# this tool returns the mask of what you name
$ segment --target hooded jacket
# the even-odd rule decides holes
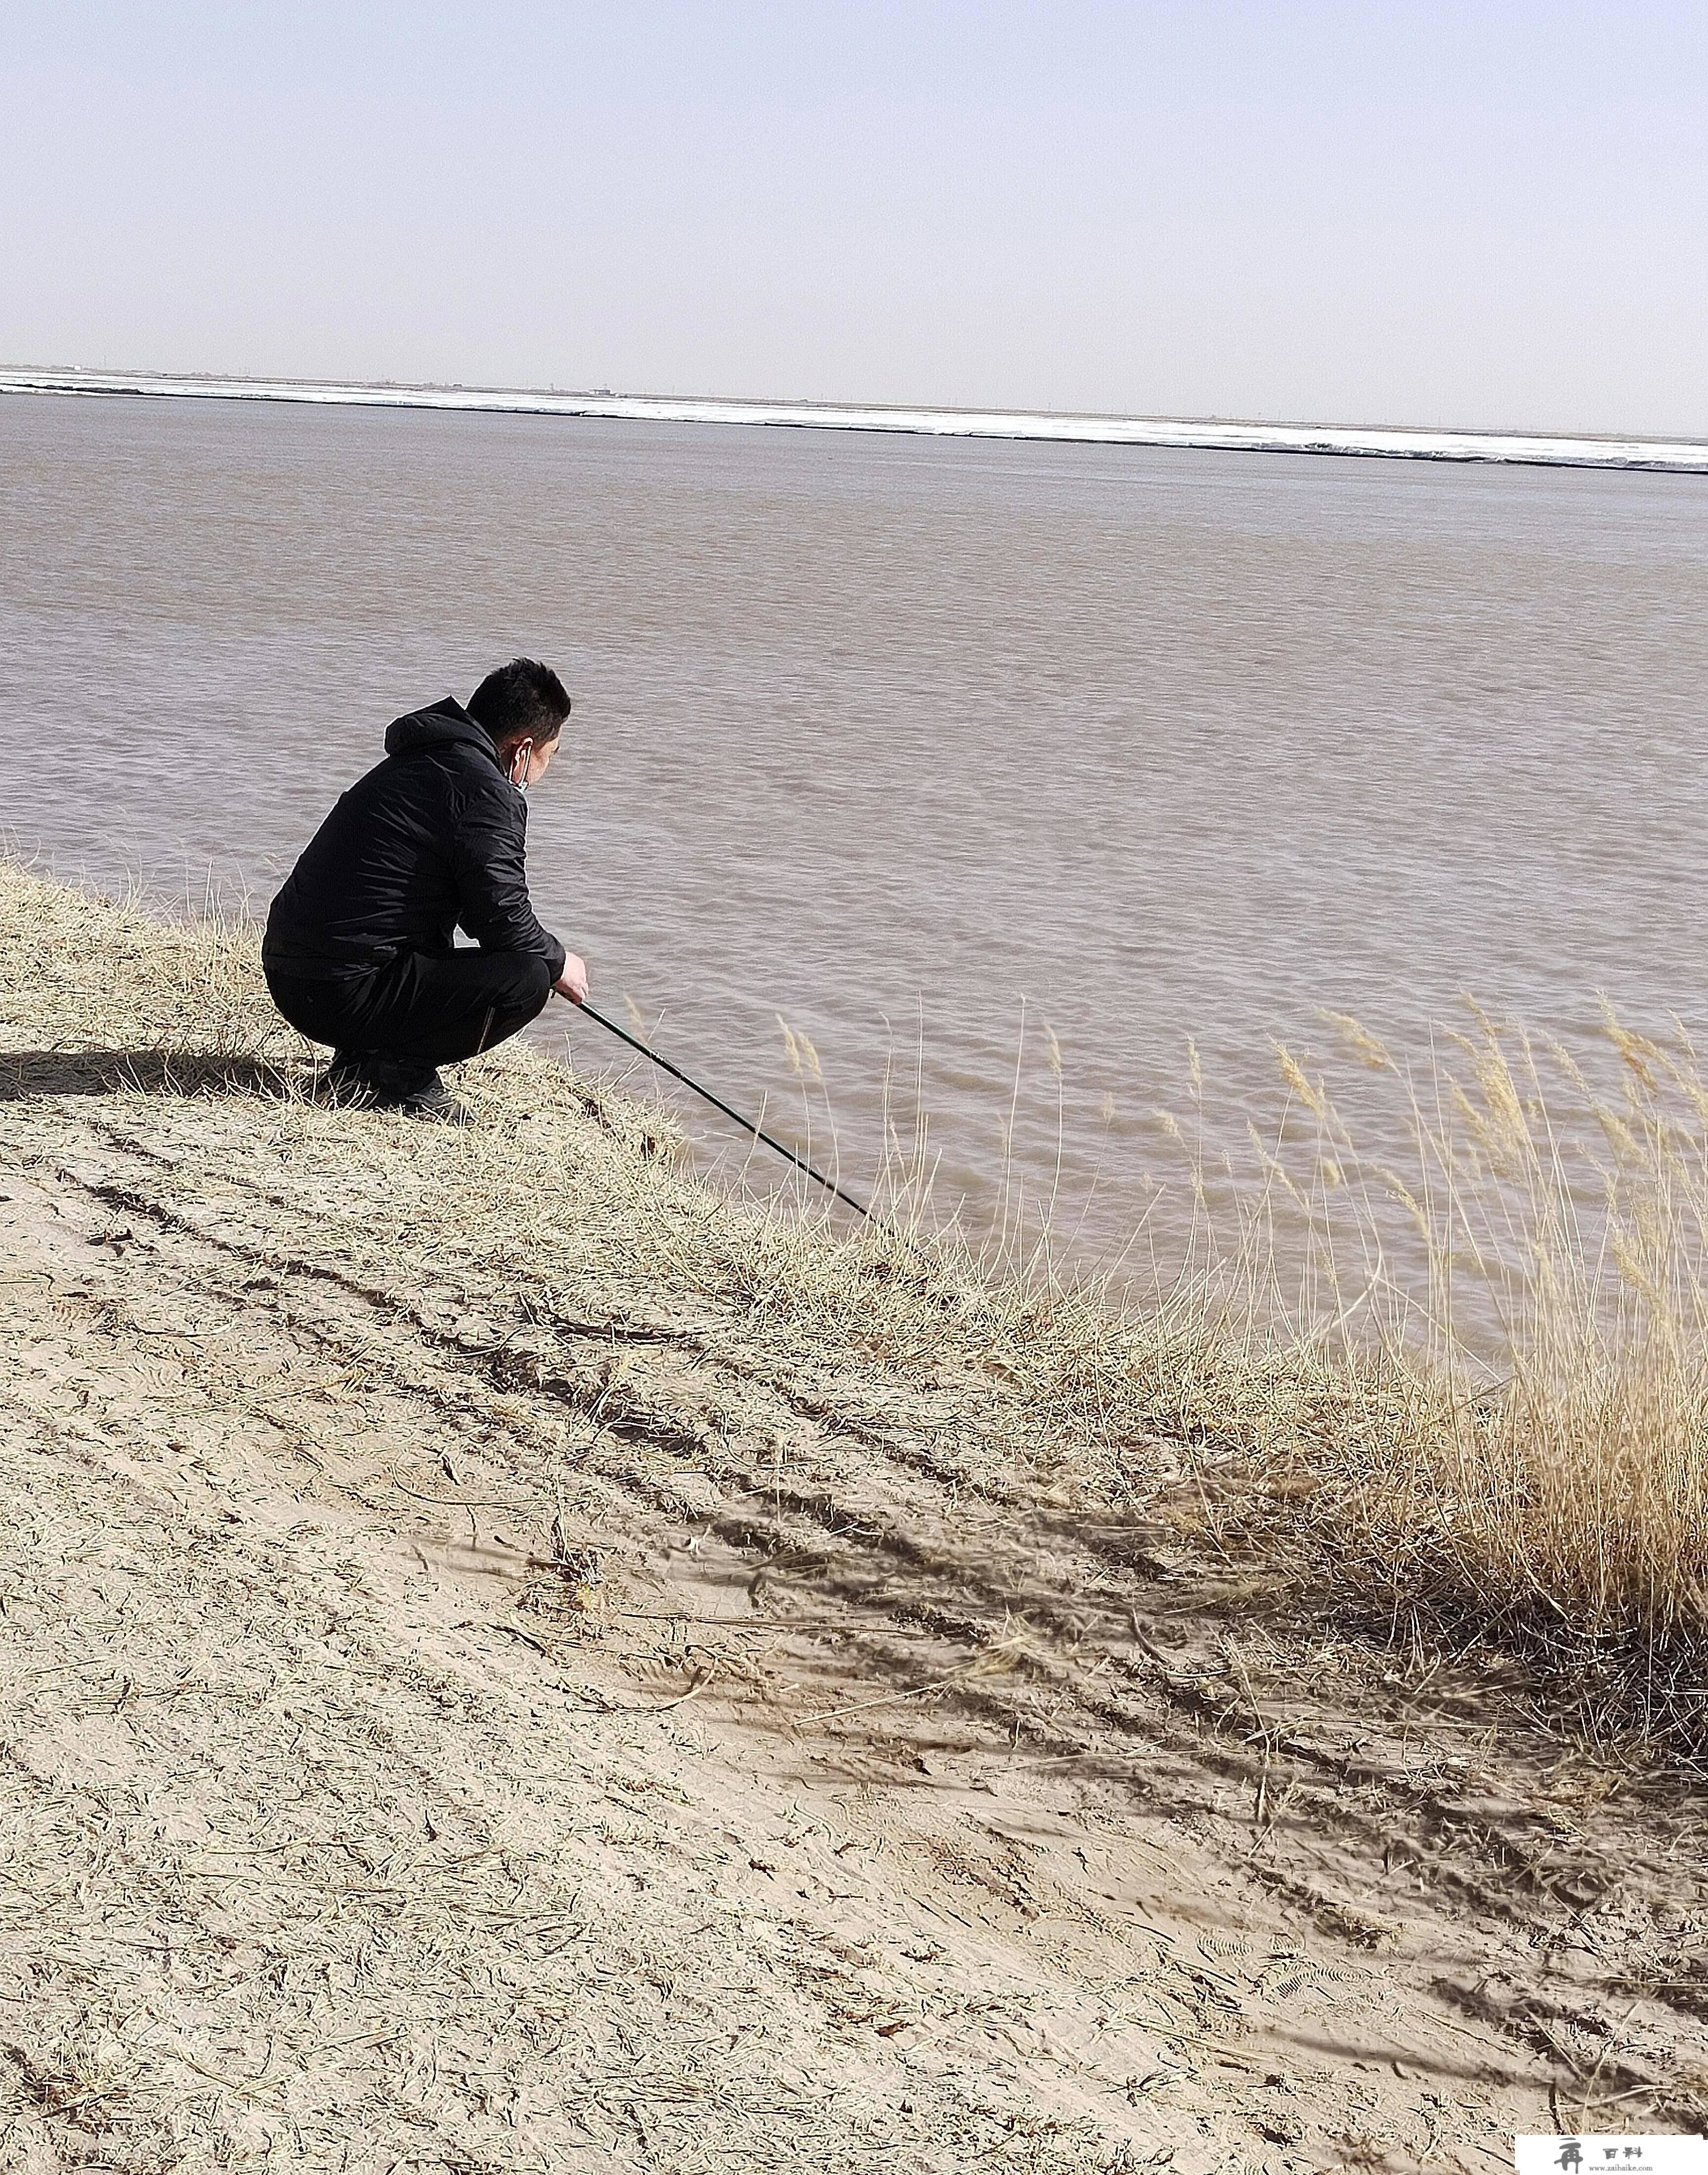
[[[386,759],[343,795],[303,853],[272,905],[263,944],[263,964],[284,975],[337,981],[371,972],[407,952],[450,952],[458,926],[485,949],[532,953],[547,960],[555,982],[565,968],[566,947],[538,921],[529,901],[524,868],[526,802],[502,773],[494,741],[455,700],[449,698],[393,721],[385,736]]]

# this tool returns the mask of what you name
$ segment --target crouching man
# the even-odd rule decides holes
[[[455,1122],[465,1114],[442,1082],[436,1067],[471,1056],[511,1036],[543,1010],[554,987],[577,1004],[588,995],[587,967],[538,922],[529,900],[524,870],[525,791],[545,775],[572,704],[556,672],[525,658],[489,674],[464,706],[449,698],[396,720],[385,735],[386,759],[343,795],[306,848],[271,909],[263,946],[263,972],[279,1012],[304,1036],[333,1048],[325,1089],[336,1100]],[[456,948],[453,934],[459,925],[480,948]]]

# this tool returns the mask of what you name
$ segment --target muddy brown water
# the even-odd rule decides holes
[[[728,1094],[830,1154],[827,1106],[790,1074],[778,1016],[806,1034],[822,1060],[844,1182],[871,1183],[890,1057],[906,1132],[916,1065],[944,1201],[982,1229],[998,1209],[1011,1108],[1011,1170],[1087,1261],[1117,1254],[1143,1217],[1166,1239],[1189,1212],[1155,1109],[1185,1099],[1190,1035],[1226,1124],[1272,1125],[1282,1101],[1270,1040],[1322,1046],[1320,1006],[1355,1014],[1409,1051],[1470,991],[1576,1044],[1591,1035],[1602,991],[1639,1024],[1704,1017],[1708,940],[1702,870],[1708,484],[1696,479],[465,415],[20,396],[0,399],[0,824],[62,874],[182,900],[205,883],[263,904],[333,796],[376,758],[386,721],[523,649],[556,662],[576,697],[572,743],[531,805],[530,865],[541,914],[592,963],[595,994]],[[585,1022],[572,1034],[583,1063],[621,1057]]]

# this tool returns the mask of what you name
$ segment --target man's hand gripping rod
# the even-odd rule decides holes
[[[783,1157],[859,1214],[887,1231],[891,1228],[790,1147],[760,1127],[640,1039],[601,1013],[583,997],[577,1007],[668,1074],[680,1082],[751,1136]]]

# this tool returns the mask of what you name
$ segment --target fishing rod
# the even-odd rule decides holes
[[[816,1169],[802,1156],[729,1105],[713,1093],[583,999],[577,1008],[668,1074],[680,1081],[758,1141],[778,1153],[859,1215],[886,1229],[889,1228],[868,1208]]]

